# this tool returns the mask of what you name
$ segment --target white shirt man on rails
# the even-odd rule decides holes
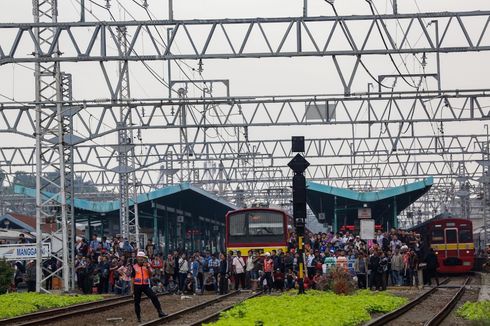
[[[237,254],[238,255],[233,258],[233,264],[232,262],[234,272],[235,274],[235,290],[239,290],[239,283],[242,289],[246,288],[245,287],[245,263],[242,257],[241,256],[241,252],[237,250]]]

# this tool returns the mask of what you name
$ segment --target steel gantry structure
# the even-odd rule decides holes
[[[34,23],[0,23],[0,62],[0,66],[15,64],[33,64],[36,68],[36,96],[34,101],[12,101],[0,103],[0,133],[15,134],[32,145],[12,146],[4,143],[0,150],[0,166],[9,175],[36,165],[36,217],[38,224],[38,250],[49,237],[57,236],[63,241],[63,250],[55,256],[61,263],[62,274],[52,271],[63,278],[64,289],[69,291],[73,254],[69,245],[73,240],[73,178],[85,180],[102,192],[111,192],[122,200],[121,219],[128,235],[138,236],[137,206],[130,210],[130,196],[173,183],[190,181],[231,200],[242,201],[261,200],[285,205],[289,204],[291,176],[286,164],[290,159],[290,136],[301,132],[306,136],[306,156],[311,163],[306,176],[311,180],[354,189],[370,190],[399,185],[431,175],[435,177],[435,185],[429,199],[434,210],[457,190],[456,177],[462,175],[475,181],[483,170],[478,163],[488,146],[488,136],[481,125],[490,119],[490,89],[442,89],[440,68],[434,73],[389,75],[386,71],[371,71],[364,62],[370,57],[390,57],[395,66],[393,56],[462,53],[477,53],[490,50],[490,11],[444,12],[374,15],[235,19],[58,22],[57,1],[34,1]],[[183,84],[172,83],[170,72],[168,80],[161,79],[169,88],[169,97],[132,98],[129,89],[130,79],[129,66],[151,61],[165,61],[274,58],[325,57],[331,59],[340,86],[337,94],[232,96],[227,82],[227,94],[218,96],[196,86],[201,81],[189,81]],[[97,62],[108,90],[106,98],[74,100],[77,87],[61,69],[62,64]],[[381,86],[378,92],[356,90],[357,80],[367,73]],[[414,82],[410,90],[397,90],[393,84],[385,93],[387,78],[407,78]],[[56,230],[48,235],[41,233],[41,223],[55,222]],[[113,60],[119,64],[116,81],[112,83],[109,65]],[[424,78],[435,78],[438,82],[437,89],[421,86]],[[42,258],[38,256],[38,290],[42,290]],[[193,98],[187,88],[197,87],[204,95]],[[47,199],[44,190],[48,185],[59,190]],[[344,57],[354,58],[348,69],[341,63]],[[166,40],[160,35],[165,31],[169,34]]]
[[[439,12],[387,15],[331,16],[315,17],[260,18],[199,20],[171,20],[96,22],[46,22],[35,24],[0,24],[0,29],[10,29],[15,36],[15,41],[11,44],[1,43],[0,63],[54,62],[107,61],[139,61],[189,59],[219,59],[312,56],[346,56],[427,53],[453,53],[490,50],[490,41],[487,37],[490,11],[470,11],[466,12]],[[18,51],[22,42],[35,53],[40,43],[32,36],[36,27],[50,28],[54,31],[53,47],[43,50],[39,58],[27,55],[25,51]],[[120,27],[128,28],[130,46],[126,54],[121,55],[116,36]],[[162,44],[155,26],[163,29],[169,27],[173,29],[169,44]],[[427,19],[445,22],[440,37],[430,30],[426,23]],[[407,27],[400,43],[397,39],[393,30],[389,29],[389,24],[403,24]],[[471,33],[466,19],[479,16],[483,22],[476,33]],[[139,55],[135,50],[142,37],[152,46]],[[418,37],[419,33],[423,33],[423,42],[417,46],[409,43],[412,33]],[[77,38],[77,30],[88,31],[88,44]],[[262,41],[259,47],[247,47],[256,36]],[[57,57],[55,49],[63,42],[63,55]],[[337,36],[343,40],[342,46],[331,41]],[[362,26],[364,33],[354,33],[353,28]],[[453,33],[462,34],[463,38],[453,38]],[[240,26],[241,33],[236,34],[235,26]],[[380,42],[380,34],[385,38],[387,42]],[[315,31],[317,26],[321,27],[321,34]],[[216,49],[217,44],[221,46],[221,51]],[[271,27],[276,27],[273,33]]]

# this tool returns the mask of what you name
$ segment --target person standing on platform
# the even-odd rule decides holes
[[[28,291],[29,292],[35,292],[36,288],[36,266],[35,261],[31,260],[27,265],[26,272],[26,280]]]
[[[367,287],[367,278],[368,264],[368,260],[364,252],[359,252],[357,255],[356,260],[354,264],[354,270],[356,274],[358,281],[358,288],[361,289],[366,289]]]
[[[223,295],[228,293],[228,283],[229,267],[228,260],[225,254],[221,253],[220,255],[219,276],[219,295]]]
[[[150,285],[150,281],[152,274],[151,268],[148,262],[147,263],[147,258],[144,252],[138,252],[136,259],[137,263],[133,265],[132,280],[132,291],[134,299],[135,312],[138,322],[141,322],[141,309],[140,305],[142,293],[145,293],[147,297],[151,300],[157,311],[160,318],[167,316],[162,310],[161,305],[156,295],[151,289]]]

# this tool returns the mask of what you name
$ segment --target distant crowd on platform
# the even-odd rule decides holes
[[[219,253],[175,250],[171,254],[164,256],[159,248],[149,239],[144,249],[153,270],[152,287],[156,293],[201,294],[207,292],[226,293],[231,289],[263,289],[269,291],[282,291],[298,287],[298,276],[299,272],[296,236],[291,233],[285,253],[281,250],[261,253],[255,251]],[[373,290],[385,290],[387,286],[416,286],[420,283],[418,270],[423,262],[424,266],[425,280],[429,285],[436,274],[437,260],[433,251],[425,252],[423,241],[418,234],[393,229],[389,232],[378,231],[374,240],[365,241],[350,232],[308,234],[305,239],[305,261],[306,275],[304,282],[306,288],[315,288],[322,275],[328,275],[334,267],[341,268],[351,275],[353,281],[357,281],[358,288],[369,288]],[[76,242],[75,276],[78,289],[84,293],[103,293],[129,294],[132,268],[136,260],[136,245],[116,235],[112,239],[94,234],[91,240],[80,239]],[[27,283],[29,290],[34,292],[35,284],[35,265],[33,261],[24,264],[16,262],[15,286],[22,282]],[[44,263],[45,276],[51,271],[60,270],[60,262],[54,258]],[[49,278],[46,285],[49,290],[53,285],[53,278]]]
[[[374,240],[365,241],[358,236],[348,232],[333,234],[335,233],[310,234],[306,247],[308,252],[305,262],[308,274],[308,285],[314,288],[321,275],[326,274],[334,267],[340,267],[349,273],[357,283],[358,288],[364,289],[369,288],[373,290],[386,290],[386,286],[417,286],[424,280],[419,280],[419,269],[424,265],[425,280],[428,285],[432,285],[432,277],[438,282],[436,270],[438,266],[437,257],[430,248],[428,252],[424,251],[426,247],[418,234],[401,230],[392,229],[389,233],[378,230]],[[290,240],[290,247],[295,248],[294,238]]]

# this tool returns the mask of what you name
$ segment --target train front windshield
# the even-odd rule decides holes
[[[234,244],[239,243],[243,244],[262,243],[280,243],[285,241],[284,225],[285,221],[284,214],[279,212],[263,211],[245,211],[232,214],[229,215],[229,243]]]

